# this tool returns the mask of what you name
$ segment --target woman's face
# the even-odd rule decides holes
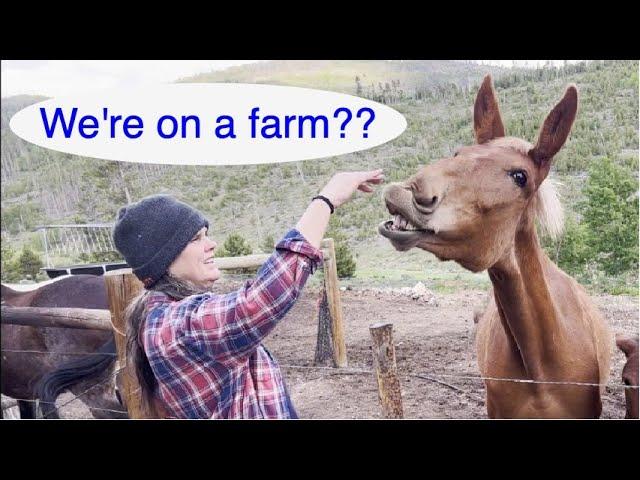
[[[221,274],[218,268],[213,262],[214,250],[217,246],[216,242],[207,236],[207,228],[203,227],[197,233],[180,254],[169,267],[168,271],[174,277],[180,279],[189,281],[200,287],[210,288],[216,280],[220,278]]]

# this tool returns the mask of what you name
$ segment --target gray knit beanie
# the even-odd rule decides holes
[[[169,266],[201,228],[210,226],[207,219],[196,209],[167,195],[153,195],[121,208],[118,212],[112,234],[115,245],[135,274],[143,283],[146,288],[152,287],[164,274]]]

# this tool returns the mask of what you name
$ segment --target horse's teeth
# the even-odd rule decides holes
[[[390,224],[388,228],[392,230],[415,231],[419,230],[415,225],[401,215],[394,215],[393,219]]]

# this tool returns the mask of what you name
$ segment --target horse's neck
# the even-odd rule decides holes
[[[496,264],[489,269],[489,276],[494,287],[494,293],[502,324],[522,360],[524,369],[531,378],[542,378],[552,368],[559,349],[558,343],[564,338],[561,329],[560,319],[554,307],[545,271],[549,271],[550,262],[542,250],[533,225],[529,228],[518,232],[512,247]]]

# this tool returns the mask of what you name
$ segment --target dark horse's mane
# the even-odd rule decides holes
[[[78,275],[68,277],[43,286],[31,294],[15,291],[2,284],[2,296],[3,304],[20,306],[74,308],[108,309],[108,300],[104,278],[90,275]],[[33,388],[35,398],[39,398],[42,404],[45,418],[59,418],[55,402],[58,396],[65,390],[81,381],[94,380],[98,383],[107,380],[106,376],[116,360],[115,336],[111,335],[108,340],[95,350],[95,354],[66,362],[58,365],[56,369],[42,375]],[[21,414],[25,412],[29,415],[29,409],[21,407]]]

